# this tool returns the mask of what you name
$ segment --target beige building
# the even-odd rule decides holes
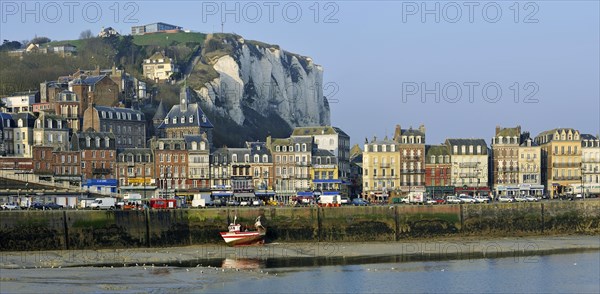
[[[457,193],[461,193],[473,195],[487,195],[491,192],[488,186],[488,150],[487,145],[484,139],[447,139],[445,143],[449,148],[452,164],[451,171],[452,169],[451,181]]]
[[[533,139],[529,138],[527,134],[520,146],[518,150],[518,165],[519,171],[518,175],[519,193],[522,195],[530,195],[541,196],[544,192],[545,187],[542,185],[541,174],[541,147],[535,143]]]
[[[542,132],[535,138],[535,142],[540,145],[542,158],[541,163],[542,173],[542,182],[547,189],[550,197],[553,198],[558,196],[567,194],[568,190],[571,185],[580,183],[581,179],[581,157],[582,159],[580,131],[570,128],[558,128]]]
[[[400,167],[400,158],[399,145],[396,141],[387,139],[387,137],[383,140],[379,140],[375,137],[371,142],[365,141],[363,155],[363,198],[377,202],[388,202],[388,197],[400,194],[400,177],[399,173]]]
[[[267,136],[267,146],[269,146],[273,159],[275,173],[274,178],[275,192],[280,202],[287,203],[291,201],[291,197],[295,196],[297,192],[310,190],[311,184],[310,171],[312,162],[311,157],[313,145],[313,137],[299,137],[272,139]]]
[[[163,52],[156,52],[149,58],[144,60],[143,65],[143,74],[145,78],[152,80],[156,82],[164,81],[170,79],[172,74],[178,71],[176,65],[171,58],[167,57]]]
[[[582,157],[583,179],[583,186],[586,197],[590,195],[596,195],[600,196],[600,143],[599,136],[595,136],[588,134],[581,134],[582,144],[581,142],[582,150]]]

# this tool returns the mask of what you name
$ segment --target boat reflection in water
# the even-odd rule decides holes
[[[258,259],[243,258],[237,259],[233,259],[227,258],[225,259],[224,259],[222,264],[222,268],[235,269],[255,269],[264,268],[265,266],[264,262],[260,262],[262,261]]]

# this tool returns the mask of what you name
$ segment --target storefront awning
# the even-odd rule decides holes
[[[214,192],[213,191],[212,196],[217,197],[229,197],[233,196],[233,193],[231,192]]]
[[[315,179],[314,178],[313,183],[341,183],[343,182],[339,179]]]
[[[297,192],[297,196],[307,197],[311,197],[315,195],[314,194],[313,192]]]

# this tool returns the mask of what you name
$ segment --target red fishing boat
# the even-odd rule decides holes
[[[223,238],[227,245],[231,246],[242,245],[247,245],[259,243],[264,243],[263,239],[266,234],[266,228],[263,227],[261,223],[261,216],[257,217],[254,225],[256,230],[251,231],[247,229],[242,230],[241,224],[236,224],[237,216],[235,216],[233,222],[228,227],[228,232],[220,232],[221,237]]]

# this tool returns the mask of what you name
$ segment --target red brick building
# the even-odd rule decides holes
[[[38,146],[33,146],[32,148],[33,172],[40,175],[45,174],[49,175],[53,173],[53,165],[52,167],[54,161],[53,156],[53,146],[44,146],[40,145]]]
[[[72,140],[71,140],[74,151],[79,151],[81,158],[81,172],[83,176],[83,180],[90,179],[116,179],[116,156],[115,139],[113,134],[108,132],[92,132],[83,132],[74,134]]]
[[[184,138],[162,138],[151,141],[151,145],[154,152],[154,168],[156,177],[156,181],[159,191],[159,196],[174,196],[176,191],[187,189],[186,181],[187,181],[188,152],[186,148],[186,143]]]
[[[429,195],[439,197],[454,194],[454,188],[451,184],[451,166],[452,168],[450,153],[446,145],[427,145],[425,153],[425,179],[426,191]]]

